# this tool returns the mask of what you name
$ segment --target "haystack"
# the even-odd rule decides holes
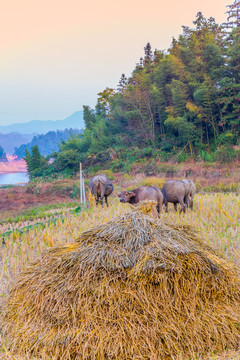
[[[99,359],[103,360],[146,359],[157,360],[178,358],[187,359],[197,353],[202,359],[206,353],[238,348],[240,344],[240,283],[237,269],[208,246],[202,242],[198,235],[189,227],[166,223],[145,213],[138,207],[121,216],[117,217],[102,225],[94,227],[83,233],[75,242],[48,250],[19,276],[9,294],[4,308],[3,331],[7,345],[11,353],[39,359]],[[145,206],[144,211],[152,209],[152,204]]]

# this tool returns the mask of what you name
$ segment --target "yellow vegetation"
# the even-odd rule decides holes
[[[240,285],[237,270],[233,264],[218,254],[202,241],[199,234],[191,229],[190,223],[197,228],[208,243],[219,249],[220,253],[238,264],[240,259],[239,211],[240,197],[233,195],[198,195],[194,211],[188,211],[186,215],[173,212],[161,215],[161,220],[151,217],[152,206],[147,206],[147,216],[142,205],[129,211],[129,206],[113,202],[110,208],[93,208],[82,214],[80,218],[75,216],[39,231],[33,230],[20,238],[15,234],[14,241],[7,243],[3,251],[10,261],[3,267],[2,278],[6,284],[12,273],[17,275],[19,269],[23,269],[12,287],[4,309],[4,333],[9,351],[22,354],[32,354],[41,359],[86,359],[161,359],[180,358],[185,360],[197,353],[201,358],[210,351],[220,351],[226,348],[235,349],[240,345]],[[56,246],[47,250],[47,240],[50,233]],[[29,260],[34,257],[35,261],[29,265]],[[36,253],[43,254],[36,258]]]

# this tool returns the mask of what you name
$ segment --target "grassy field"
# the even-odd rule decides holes
[[[48,216],[37,218],[36,213],[32,219],[19,219],[11,222],[3,221],[0,227],[0,233],[4,233],[8,232],[4,237],[4,243],[1,249],[0,268],[0,278],[1,282],[0,295],[0,299],[4,299],[7,293],[13,279],[27,264],[38,256],[45,249],[58,245],[74,241],[79,235],[83,231],[94,225],[103,223],[116,216],[124,213],[129,210],[129,205],[120,204],[118,199],[114,197],[110,200],[110,208],[103,208],[93,206],[81,212],[74,212],[72,207],[66,208],[62,210],[50,209],[55,215],[60,212],[61,216],[50,222]],[[219,253],[240,267],[240,195],[232,193],[216,193],[212,194],[197,194],[195,198],[194,211],[188,211],[185,215],[175,212],[170,204],[170,212],[167,214],[163,211],[161,215],[162,220],[169,219],[177,224],[187,224],[193,226],[196,230],[200,232],[204,241],[220,252]],[[240,353],[226,353],[219,357],[214,356],[210,359],[240,359]],[[0,353],[0,358],[7,359],[16,359],[9,354],[2,351],[2,356]],[[20,233],[18,229],[23,229]]]

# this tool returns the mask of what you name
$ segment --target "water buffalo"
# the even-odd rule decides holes
[[[185,212],[188,201],[188,193],[189,193],[187,185],[182,181],[176,180],[168,180],[163,186],[162,191],[161,189],[163,196],[163,203],[165,206],[166,212],[168,212],[168,202],[170,202],[174,204],[174,208],[177,212],[177,204],[179,203],[181,206],[181,211]]]
[[[90,188],[89,189],[94,196],[95,197],[96,205],[98,205],[99,201],[103,207],[103,199],[105,196],[105,201],[108,207],[108,203],[107,198],[113,191],[113,185],[111,181],[105,174],[100,174],[102,175],[97,175],[93,177],[90,181],[88,187]]]
[[[187,186],[188,190],[187,205],[187,206],[191,208],[192,211],[193,209],[193,205],[194,197],[196,193],[196,186],[192,180],[189,180],[185,179],[187,180],[182,180]]]
[[[118,197],[120,197],[120,202],[128,203],[132,204],[136,204],[141,201],[146,200],[153,200],[157,202],[157,209],[158,213],[160,213],[162,209],[163,199],[163,195],[161,191],[156,187],[149,187],[143,186],[130,191],[122,191],[119,195],[118,193]]]

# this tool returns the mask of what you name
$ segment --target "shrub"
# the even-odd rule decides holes
[[[217,160],[218,161],[221,163],[225,163],[233,161],[235,158],[236,160],[236,155],[237,155],[235,151],[232,147],[228,146],[225,146],[223,145],[219,147],[216,152]]]
[[[71,194],[71,198],[79,198],[80,196],[80,190],[79,185],[78,187],[75,183]]]
[[[226,132],[220,135],[219,138],[219,144],[228,146],[229,145],[231,144],[232,145],[236,144],[237,140],[237,135],[232,133],[231,131],[226,131]]]
[[[124,162],[123,161],[115,160],[112,162],[112,165],[111,170],[114,171],[118,171],[122,170],[124,166]]]
[[[199,160],[207,162],[214,162],[216,157],[215,155],[214,157],[214,153],[205,151],[206,150],[200,150],[200,151],[198,155]]]
[[[153,155],[153,151],[152,147],[147,147],[143,149],[143,155],[149,157]]]
[[[157,166],[155,162],[147,162],[146,164],[141,167],[141,169],[137,172],[144,173],[148,176],[149,176],[153,175],[157,173]]]
[[[168,177],[170,177],[174,176],[177,172],[178,171],[177,167],[171,164],[161,164],[157,166],[157,169],[159,174],[164,175]]]
[[[188,154],[183,152],[183,153],[180,154],[177,158],[177,162],[180,163],[185,162],[189,160],[189,155]]]

